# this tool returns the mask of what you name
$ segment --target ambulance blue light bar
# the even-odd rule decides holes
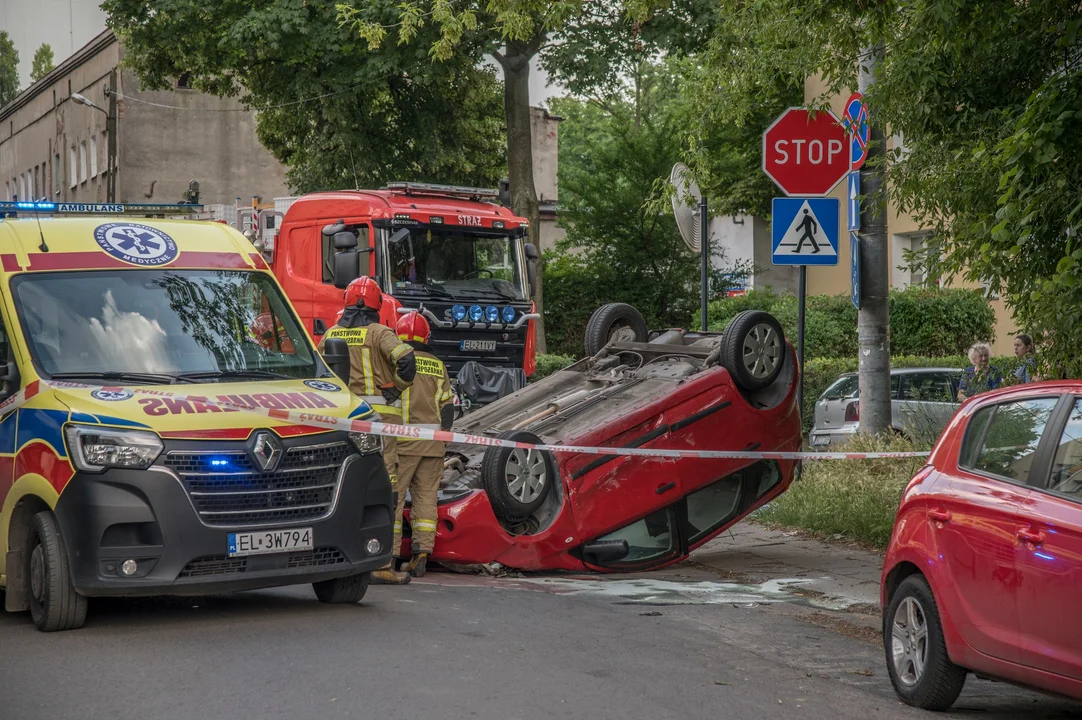
[[[27,213],[61,215],[135,215],[139,216],[158,215],[189,215],[201,213],[203,205],[189,204],[125,204],[107,203],[103,204],[81,203],[61,203],[42,201],[17,201],[13,202],[0,202],[0,217],[20,213]]]

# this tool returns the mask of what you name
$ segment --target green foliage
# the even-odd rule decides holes
[[[924,462],[923,458],[874,460],[805,462],[801,479],[795,481],[788,491],[758,513],[756,517],[767,523],[809,531],[823,537],[842,536],[846,539],[881,550],[888,546],[901,495],[909,481]],[[856,436],[849,446],[855,452],[905,452],[916,449],[902,438],[870,439]]]
[[[537,363],[535,374],[531,377],[531,381],[536,381],[544,378],[571,365],[576,361],[574,357],[564,355],[544,354],[538,354],[536,359]]]
[[[32,82],[38,81],[52,70],[55,66],[55,60],[53,51],[51,47],[48,43],[43,43],[34,54],[32,61],[32,67],[30,76]]]
[[[494,73],[479,67],[483,49],[475,37],[462,37],[460,54],[446,63],[434,63],[422,47],[392,43],[373,51],[339,22],[336,4],[330,0],[235,1],[217,4],[210,14],[205,3],[189,0],[108,0],[102,5],[109,15],[109,25],[125,43],[126,63],[149,89],[166,89],[179,75],[188,74],[191,86],[218,95],[235,96],[260,109],[257,130],[261,141],[288,169],[289,182],[296,192],[345,187],[377,187],[390,180],[421,180],[492,186],[504,172],[502,103]],[[376,23],[394,23],[400,11],[395,0],[370,0],[358,13]],[[418,39],[432,42],[440,36],[438,27],[420,28]]]
[[[866,98],[876,127],[904,137],[906,150],[890,153],[884,166],[897,207],[936,233],[937,251],[915,261],[931,274],[980,281],[1000,293],[1022,327],[1043,338],[1037,354],[1044,373],[1082,375],[1082,313],[1082,249],[1077,238],[1082,222],[1082,86],[1082,5],[1062,0],[1011,3],[988,0],[909,0],[903,3],[839,3],[828,0],[722,0],[724,32],[743,38],[744,50],[708,58],[705,68],[726,91],[716,94],[723,118],[746,117],[747,107],[779,73],[803,78],[819,75],[826,81],[826,99],[853,89],[868,47],[884,49]],[[635,0],[639,13],[661,4],[660,0]]]
[[[898,355],[945,356],[965,353],[974,342],[992,340],[994,332],[994,312],[978,290],[908,288],[890,292],[891,352]],[[857,312],[846,295],[807,297],[805,341],[806,358],[855,358],[857,354]],[[793,295],[762,291],[750,291],[745,297],[715,299],[708,307],[708,327],[721,331],[738,312],[754,309],[769,311],[779,319],[788,338],[795,343],[797,336],[798,299]]]
[[[19,94],[19,81],[18,70],[19,54],[13,42],[6,31],[0,31],[0,109],[11,101]]]

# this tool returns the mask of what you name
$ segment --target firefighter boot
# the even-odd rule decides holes
[[[411,580],[410,573],[395,571],[393,562],[371,573],[370,583],[380,585],[403,585],[408,584]]]
[[[429,554],[426,552],[420,552],[412,557],[412,559],[401,569],[413,577],[425,577],[427,560]]]

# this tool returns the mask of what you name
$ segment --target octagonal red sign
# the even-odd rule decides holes
[[[826,196],[847,173],[850,167],[850,149],[846,131],[832,111],[817,111],[813,118],[811,111],[801,108],[789,108],[763,133],[763,171],[789,196]]]

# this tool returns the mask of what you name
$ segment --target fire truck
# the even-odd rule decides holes
[[[467,366],[471,378],[465,387],[503,388],[499,395],[522,386],[535,369],[536,321],[540,318],[531,299],[536,280],[538,250],[529,240],[528,222],[497,202],[499,190],[401,182],[376,190],[351,190],[319,192],[293,198],[277,199],[273,210],[253,210],[250,217],[254,238],[311,334],[318,340],[335,321],[342,308],[342,289],[361,274],[375,278],[384,293],[392,312],[420,311],[432,325],[432,348],[463,390],[462,367]]]

